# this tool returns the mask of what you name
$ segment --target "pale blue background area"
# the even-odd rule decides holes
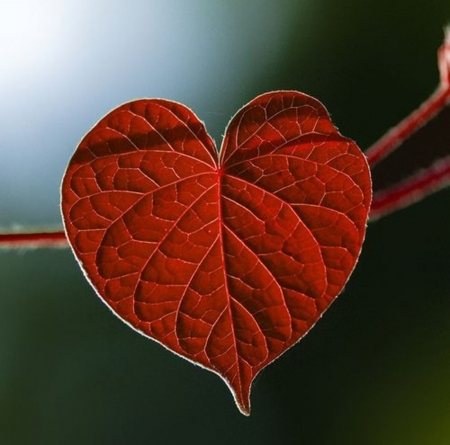
[[[27,221],[40,222],[58,222],[58,188],[66,163],[81,138],[99,118],[121,103],[141,97],[158,97],[179,101],[194,109],[219,141],[225,126],[232,114],[256,93],[262,77],[274,75],[278,64],[286,52],[289,33],[295,23],[289,1],[244,1],[212,2],[208,0],[122,1],[93,1],[19,0],[2,4],[0,8],[0,87],[1,157],[3,166],[0,177],[0,188],[8,191],[1,201],[0,225]],[[310,13],[295,24],[309,30],[311,23]]]
[[[109,312],[86,283],[70,251],[0,252],[0,445],[81,444],[284,444],[447,445],[450,441],[450,194],[448,189],[419,204],[370,226],[361,260],[344,293],[301,343],[261,374],[253,390],[251,418],[241,417],[221,379],[180,359],[130,330]],[[343,134],[355,139],[364,149],[424,100],[437,85],[436,50],[443,38],[442,28],[450,19],[449,0],[373,0],[362,2],[354,0],[216,0],[112,1],[0,0],[0,226],[59,225],[59,185],[67,162],[82,136],[109,110],[126,101],[142,97],[162,97],[185,103],[204,121],[215,139],[219,140],[230,117],[257,94],[276,89],[298,89],[317,97],[326,105]]]

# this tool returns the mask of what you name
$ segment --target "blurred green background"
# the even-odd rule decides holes
[[[85,280],[70,250],[0,251],[0,445],[81,444],[352,444],[359,445],[422,444],[445,445],[450,443],[450,190],[444,190],[416,205],[370,225],[360,262],[345,290],[309,335],[259,375],[252,391],[252,416],[246,419],[238,411],[227,388],[218,377],[179,358],[129,329],[101,303]],[[436,51],[443,38],[442,28],[450,19],[449,0],[340,0],[209,0],[113,1],[0,0],[0,227],[59,225],[59,185],[66,164],[80,139],[101,116],[120,103],[140,97],[163,97],[187,104],[203,120],[217,141],[234,112],[259,93],[280,89],[298,89],[316,97],[325,104],[342,133],[366,148],[418,105],[437,87]]]

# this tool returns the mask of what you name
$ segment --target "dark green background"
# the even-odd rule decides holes
[[[227,388],[218,377],[179,358],[136,333],[111,314],[89,287],[69,249],[0,253],[0,443],[4,445],[41,444],[284,444],[447,445],[450,439],[450,190],[444,190],[416,205],[370,225],[359,264],[345,290],[312,331],[302,341],[259,375],[252,391],[252,416],[246,419],[238,411]],[[259,93],[279,89],[297,89],[317,97],[326,105],[343,134],[356,140],[363,149],[420,104],[437,86],[436,51],[443,38],[442,28],[450,19],[449,0],[401,1],[236,1],[197,1],[199,26],[213,30],[226,18],[232,25],[218,37],[220,55],[208,70],[196,73],[198,87],[168,98],[187,103],[206,123],[217,140],[232,113]],[[93,65],[79,65],[72,73],[74,79],[90,70],[96,70],[93,82],[74,84],[72,94],[77,107],[68,100],[67,91],[55,91],[50,81],[43,91],[50,97],[51,118],[35,109],[37,126],[52,126],[51,140],[61,147],[60,161],[41,176],[22,176],[18,169],[16,182],[6,174],[17,166],[13,162],[0,165],[0,225],[59,223],[57,186],[77,141],[108,109],[134,97],[166,96],[171,89],[114,68],[121,63],[95,65],[96,53],[107,47],[114,55],[114,35],[121,34],[122,44],[116,51],[126,64],[146,64],[153,54],[133,53],[133,33],[124,32],[131,18],[151,13],[152,7],[142,10],[143,4],[164,7],[165,2],[129,2],[110,10],[107,2],[92,2],[105,7],[105,14],[81,28]],[[20,159],[23,134],[19,129],[0,141],[2,160],[12,149]],[[167,2],[178,16],[192,12],[185,20],[196,20],[189,2]],[[275,5],[283,10],[274,19],[276,27],[261,28],[262,16]],[[45,160],[48,132],[34,138],[32,148]],[[270,32],[282,36],[282,42],[265,57],[262,42],[270,41]],[[54,187],[52,193],[38,188],[47,174]],[[16,98],[25,104],[29,90],[17,88]],[[15,102],[12,95],[0,111],[6,115]],[[191,37],[172,31],[175,44]],[[175,76],[182,85],[188,74],[180,70]],[[193,63],[203,57],[201,47],[192,56]],[[228,80],[217,74],[231,66]],[[239,49],[231,36],[242,33]],[[71,58],[71,43],[67,43],[65,57]],[[121,16],[128,10],[127,22],[121,23]],[[177,55],[166,53],[167,63]],[[159,42],[163,56],[166,41]],[[145,65],[145,76],[153,71]]]

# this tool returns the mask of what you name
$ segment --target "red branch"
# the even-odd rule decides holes
[[[40,232],[16,233],[0,234],[0,248],[10,248],[65,248],[69,246],[66,236],[64,231],[55,231],[53,232]]]
[[[378,163],[403,148],[408,148],[413,138],[418,136],[419,131],[425,131],[425,127],[433,120],[437,120],[439,115],[445,108],[450,106],[450,28],[446,28],[444,44],[438,49],[438,62],[440,73],[440,85],[434,94],[409,116],[388,132],[366,152],[367,158],[373,172]],[[371,220],[379,218],[387,214],[405,207],[450,184],[450,147],[446,147],[446,156],[441,154],[429,165],[423,166],[418,170],[408,174],[405,178],[378,190],[377,185],[374,181],[374,192],[370,216]],[[423,146],[422,151],[434,148]],[[443,131],[450,131],[450,123]]]

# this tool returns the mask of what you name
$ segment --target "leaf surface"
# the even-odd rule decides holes
[[[250,385],[260,371],[305,335],[343,288],[353,270],[362,246],[371,197],[370,173],[365,157],[356,145],[336,130],[323,106],[310,96],[294,91],[281,91],[261,95],[242,108],[229,123],[220,152],[195,114],[180,103],[157,99],[138,100],[122,105],[105,116],[83,139],[69,163],[62,185],[62,211],[67,236],[85,274],[101,298],[124,322],[177,354],[218,374],[229,386],[242,413],[250,414]]]

